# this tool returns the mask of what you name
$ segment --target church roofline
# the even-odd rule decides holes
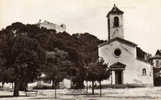
[[[137,47],[136,46],[138,45],[134,43],[124,39],[117,37],[115,38],[110,40],[99,45],[97,46],[100,47],[101,47],[112,42],[117,41],[127,44],[131,46]]]
[[[161,59],[161,50],[157,50],[154,56],[149,59]]]
[[[154,56],[150,58],[151,60],[156,59],[161,59],[161,56]]]
[[[109,11],[106,17],[109,17],[110,14],[120,14],[118,15],[125,13],[122,11],[118,8],[116,8],[118,7],[114,4],[113,8]]]
[[[157,50],[155,55],[157,55],[161,56],[161,50]]]

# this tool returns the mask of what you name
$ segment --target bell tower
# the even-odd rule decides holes
[[[108,40],[109,40],[113,39],[117,37],[122,38],[124,38],[123,27],[123,16],[124,12],[122,11],[118,8],[117,8],[115,4],[114,4],[113,8],[109,12],[106,17],[107,17],[107,20],[108,24],[107,22],[108,26]]]

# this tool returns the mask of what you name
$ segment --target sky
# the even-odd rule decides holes
[[[0,29],[4,28],[12,23],[17,22],[21,22],[25,24],[29,24],[27,23],[34,24],[36,23],[40,20],[38,19],[45,20],[58,24],[66,24],[67,28],[67,32],[72,33],[81,33],[88,32],[96,36],[100,39],[106,40],[108,37],[107,24],[107,20],[106,15],[112,8],[114,4],[115,3],[120,10],[124,11],[124,31],[125,39],[129,40],[135,43],[145,51],[150,53],[154,55],[157,49],[161,49],[161,0],[0,0]]]

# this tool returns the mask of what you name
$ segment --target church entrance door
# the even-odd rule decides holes
[[[116,85],[123,84],[123,70],[116,70],[115,73],[115,83]]]
[[[115,83],[115,85],[119,85],[124,83],[123,82],[124,77],[123,73],[125,69],[126,65],[119,62],[117,62],[113,64],[110,66],[111,70],[115,73],[111,74],[114,75],[114,80],[112,79]]]

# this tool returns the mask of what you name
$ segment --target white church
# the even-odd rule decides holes
[[[111,70],[111,75],[109,79],[107,81],[113,85],[126,85],[131,84],[129,85],[148,86],[153,86],[153,67],[148,60],[149,60],[150,56],[149,54],[145,52],[137,46],[138,45],[128,40],[124,39],[123,19],[123,14],[125,13],[115,6],[108,12],[107,16],[108,30],[108,38],[107,42],[103,43],[98,46],[98,53],[99,57],[102,57],[108,65]]]

